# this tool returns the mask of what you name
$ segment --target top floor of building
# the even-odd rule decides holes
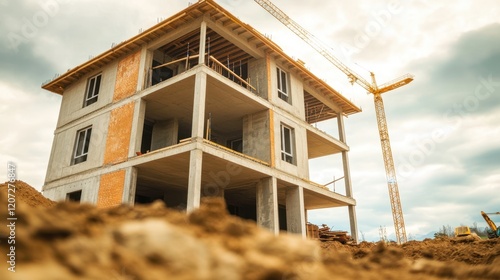
[[[174,83],[197,67],[206,67],[230,80],[235,84],[268,103],[271,108],[284,111],[309,124],[344,115],[360,112],[360,109],[323,81],[311,73],[300,60],[296,60],[285,54],[279,46],[247,24],[242,22],[212,0],[200,1],[134,37],[115,46],[113,48],[43,85],[44,89],[60,94],[63,98],[57,128],[65,127],[83,117],[138,93],[142,93],[144,98],[155,93],[167,83]],[[124,71],[119,68],[129,68]]]

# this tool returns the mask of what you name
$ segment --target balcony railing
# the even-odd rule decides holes
[[[210,55],[208,58],[208,66],[216,72],[225,77],[229,79],[250,91],[256,94],[257,89],[250,84],[250,78],[245,79],[225,65],[218,60],[214,57]],[[153,74],[155,70],[173,65],[184,65],[184,72],[191,69],[191,65],[190,60],[199,58],[199,54],[178,59],[159,65],[149,68],[145,75],[145,79],[144,88],[150,88],[153,84]],[[176,75],[181,74],[177,73]]]
[[[229,79],[230,79],[244,87],[252,92],[256,92],[257,91],[255,87],[254,87],[250,84],[250,80],[249,78],[246,80],[242,78],[236,73],[212,56],[209,56],[209,67],[213,69],[213,70]]]

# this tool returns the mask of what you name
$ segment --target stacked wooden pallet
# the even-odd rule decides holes
[[[350,239],[350,237],[347,232],[348,231],[343,231],[337,230],[333,231],[325,224],[323,224],[321,228],[318,229],[319,240],[324,241],[337,241],[343,243],[341,244],[346,244]]]

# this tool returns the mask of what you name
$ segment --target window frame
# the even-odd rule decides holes
[[[97,102],[100,90],[100,88],[102,80],[102,73],[100,73],[88,78],[85,92],[84,103],[83,107],[86,107]]]
[[[86,161],[87,159],[88,154],[89,150],[92,131],[92,126],[88,126],[88,127],[81,129],[77,131],[76,136],[74,148],[74,150],[72,154],[72,165],[78,164]],[[82,141],[84,142],[80,144],[81,140]]]
[[[81,189],[79,190],[78,190],[66,193],[66,197],[65,201],[77,202],[81,202],[81,199],[83,191]]]
[[[281,148],[281,158],[282,160],[291,164],[295,164],[295,133],[294,128],[289,126],[282,123],[280,126]],[[287,151],[287,138],[285,137],[286,131],[284,130],[288,130],[288,141],[289,151]]]
[[[228,141],[228,145],[231,150],[241,153],[243,153],[243,138],[237,138]],[[241,148],[241,150],[239,149],[238,148],[239,145]]]
[[[277,77],[276,82],[277,80],[277,85],[278,97],[284,101],[291,104],[290,91],[289,82],[289,73],[285,71],[281,68],[280,67],[276,67],[277,71],[276,70]]]

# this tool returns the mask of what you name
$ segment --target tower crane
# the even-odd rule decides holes
[[[383,101],[381,94],[403,86],[413,81],[413,75],[407,74],[381,85],[377,85],[374,72],[370,72],[371,80],[371,84],[361,76],[348,67],[333,55],[330,53],[330,48],[293,20],[275,5],[271,1],[265,0],[253,0],[262,7],[323,56],[347,76],[351,84],[356,83],[366,90],[374,96],[375,109],[382,150],[390,199],[395,230],[398,244],[405,243],[407,240],[405,226],[396,176],[396,173],[390,143],[386,118]]]

